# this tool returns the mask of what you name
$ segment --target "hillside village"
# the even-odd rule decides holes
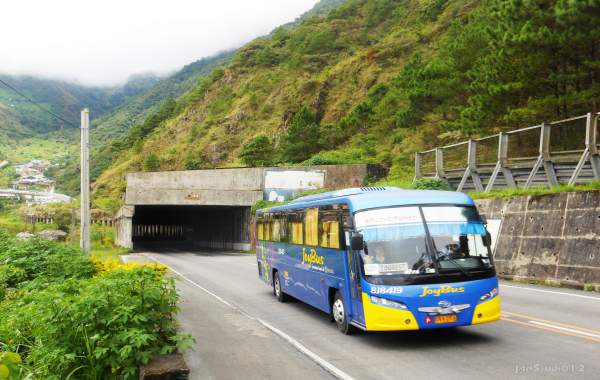
[[[46,176],[46,171],[53,166],[49,160],[39,159],[35,159],[28,162],[14,166],[15,179],[11,181],[9,189],[0,189],[0,198],[13,199],[24,202],[29,205],[35,204],[39,205],[55,203],[66,203],[72,201],[71,197],[63,194],[55,193],[55,181]],[[8,161],[4,161],[4,166],[8,166]]]

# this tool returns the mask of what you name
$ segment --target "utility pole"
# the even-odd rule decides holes
[[[81,214],[80,247],[84,252],[89,254],[91,246],[90,239],[90,197],[89,193],[90,189],[89,168],[89,110],[85,107],[81,112],[81,147],[80,156],[81,162],[80,166],[81,170],[81,184],[80,197],[81,201],[80,210]]]

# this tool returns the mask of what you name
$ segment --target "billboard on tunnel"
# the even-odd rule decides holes
[[[284,201],[293,197],[305,191],[323,188],[325,183],[325,170],[265,170],[264,193],[264,199],[270,201]]]

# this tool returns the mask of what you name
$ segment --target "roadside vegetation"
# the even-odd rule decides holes
[[[13,234],[24,232],[35,234],[45,230],[60,230],[67,233],[64,243],[75,248],[79,246],[79,230],[78,225],[74,227],[76,206],[75,204],[52,204],[44,206],[37,206],[29,207],[17,202],[0,199],[0,229]],[[98,258],[107,259],[116,259],[119,255],[128,253],[130,250],[114,245],[114,227],[106,225],[92,224],[91,231],[92,255]],[[29,224],[25,222],[24,215],[28,213],[36,213],[51,216],[53,220],[52,224],[41,223]]]
[[[173,279],[165,276],[166,268],[154,265],[123,265],[115,261],[103,261],[90,258],[77,249],[65,244],[36,238],[28,241],[19,241],[7,232],[0,231],[0,378],[17,379],[137,379],[139,366],[146,363],[154,356],[185,348],[191,344],[191,337],[177,333],[177,325],[174,316],[177,310],[177,295]]]

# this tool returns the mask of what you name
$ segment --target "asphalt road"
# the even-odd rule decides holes
[[[503,313],[502,321],[489,324],[441,330],[391,333],[360,333],[351,337],[339,333],[326,314],[300,302],[278,303],[269,288],[258,278],[255,255],[246,254],[216,253],[161,252],[143,254],[173,268],[179,278],[178,285],[182,298],[180,318],[182,329],[192,333],[197,339],[197,349],[186,354],[194,379],[322,379],[334,378],[331,372],[349,379],[506,379],[511,378],[600,379],[600,296],[593,293],[504,282],[500,285]]]

